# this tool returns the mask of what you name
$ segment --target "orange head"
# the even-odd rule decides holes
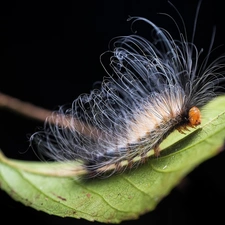
[[[196,126],[201,124],[201,114],[200,110],[196,107],[195,106],[193,107],[189,110],[189,115],[188,113],[189,117],[189,121],[191,126]]]

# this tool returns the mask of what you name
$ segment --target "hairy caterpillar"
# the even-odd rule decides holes
[[[93,176],[101,175],[106,172],[110,174],[144,163],[149,156],[149,152],[153,151],[156,156],[160,155],[160,143],[175,129],[182,133],[190,127],[195,127],[201,124],[201,107],[218,95],[221,83],[224,79],[224,55],[209,63],[209,58],[212,48],[215,32],[213,32],[211,45],[209,46],[208,53],[201,64],[198,63],[201,53],[193,43],[193,38],[189,43],[185,30],[184,34],[180,33],[180,40],[174,40],[168,31],[164,30],[145,18],[137,17],[131,17],[132,23],[139,20],[148,23],[155,33],[154,40],[151,42],[136,34],[115,39],[110,62],[112,72],[107,71],[108,77],[104,78],[100,88],[92,90],[89,94],[80,95],[72,104],[71,109],[62,107],[50,117],[46,121],[44,129],[35,133],[31,138],[32,145],[36,144],[41,153],[57,161],[74,160],[82,161],[85,170]],[[200,4],[197,9],[196,19],[199,11]]]

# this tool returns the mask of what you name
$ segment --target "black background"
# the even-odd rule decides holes
[[[165,1],[154,0],[136,1],[132,0],[110,1],[96,0],[90,2],[66,1],[57,2],[53,1],[37,2],[32,1],[24,3],[18,1],[14,3],[8,2],[0,5],[0,68],[1,74],[0,91],[20,99],[51,110],[55,109],[60,105],[72,102],[79,94],[90,91],[94,82],[99,81],[106,75],[99,61],[100,54],[107,50],[109,41],[115,36],[131,34],[130,23],[126,21],[129,16],[142,16],[169,30],[172,35],[179,38],[176,28],[170,19],[156,13],[163,12],[172,15],[180,26],[177,15],[172,7]],[[218,223],[224,220],[224,206],[225,198],[224,171],[225,153],[221,151],[219,155],[205,162],[188,175],[182,183],[186,185],[176,187],[157,207],[154,211],[141,216],[139,220],[122,222],[122,224],[138,224],[146,221],[150,224],[196,224],[208,222]],[[28,147],[28,136],[34,132],[37,126],[43,125],[41,123],[21,116],[12,112],[1,109],[0,114],[0,147],[7,157],[26,160],[38,160],[32,151],[26,151]],[[92,224],[92,222],[67,218],[61,218],[37,211],[11,199],[5,192],[0,191],[0,224],[7,224],[14,221],[26,224],[69,224]],[[218,0],[203,0],[199,16],[195,42],[199,49],[202,48],[207,49],[210,43],[213,26],[216,25],[217,29],[215,41],[215,46],[222,45],[218,53],[225,52],[224,44],[225,40],[225,16],[223,2]],[[173,0],[172,2],[178,9],[184,19],[187,30],[191,36],[198,1],[183,0],[185,1]],[[151,29],[141,25],[136,27],[139,32],[147,37],[151,35]]]

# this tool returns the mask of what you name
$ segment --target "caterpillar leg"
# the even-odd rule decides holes
[[[196,128],[196,126],[191,124],[192,123],[189,123],[187,124],[176,128],[178,131],[179,132],[183,134],[186,134],[185,131],[189,131],[191,130],[187,128],[189,127],[192,128]]]
[[[153,151],[154,149],[154,155],[157,157],[161,156],[160,155],[160,148],[161,147],[158,146],[154,147]]]

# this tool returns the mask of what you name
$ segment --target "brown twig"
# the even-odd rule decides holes
[[[7,95],[2,93],[0,93],[0,107],[5,107],[3,108],[9,109],[30,118],[42,121],[46,121],[45,120],[52,112],[49,110],[43,109],[45,108],[38,107],[30,103],[26,102],[24,102],[18,99]]]
[[[92,136],[92,138],[96,138],[100,135],[100,131],[93,127],[70,116],[66,115],[59,114],[34,105],[28,102],[25,102],[13,97],[6,95],[7,94],[0,93],[0,106],[13,111],[27,117],[37,120],[42,121],[46,121],[47,118],[48,123],[55,124],[62,127],[75,129],[79,132],[87,136]]]

